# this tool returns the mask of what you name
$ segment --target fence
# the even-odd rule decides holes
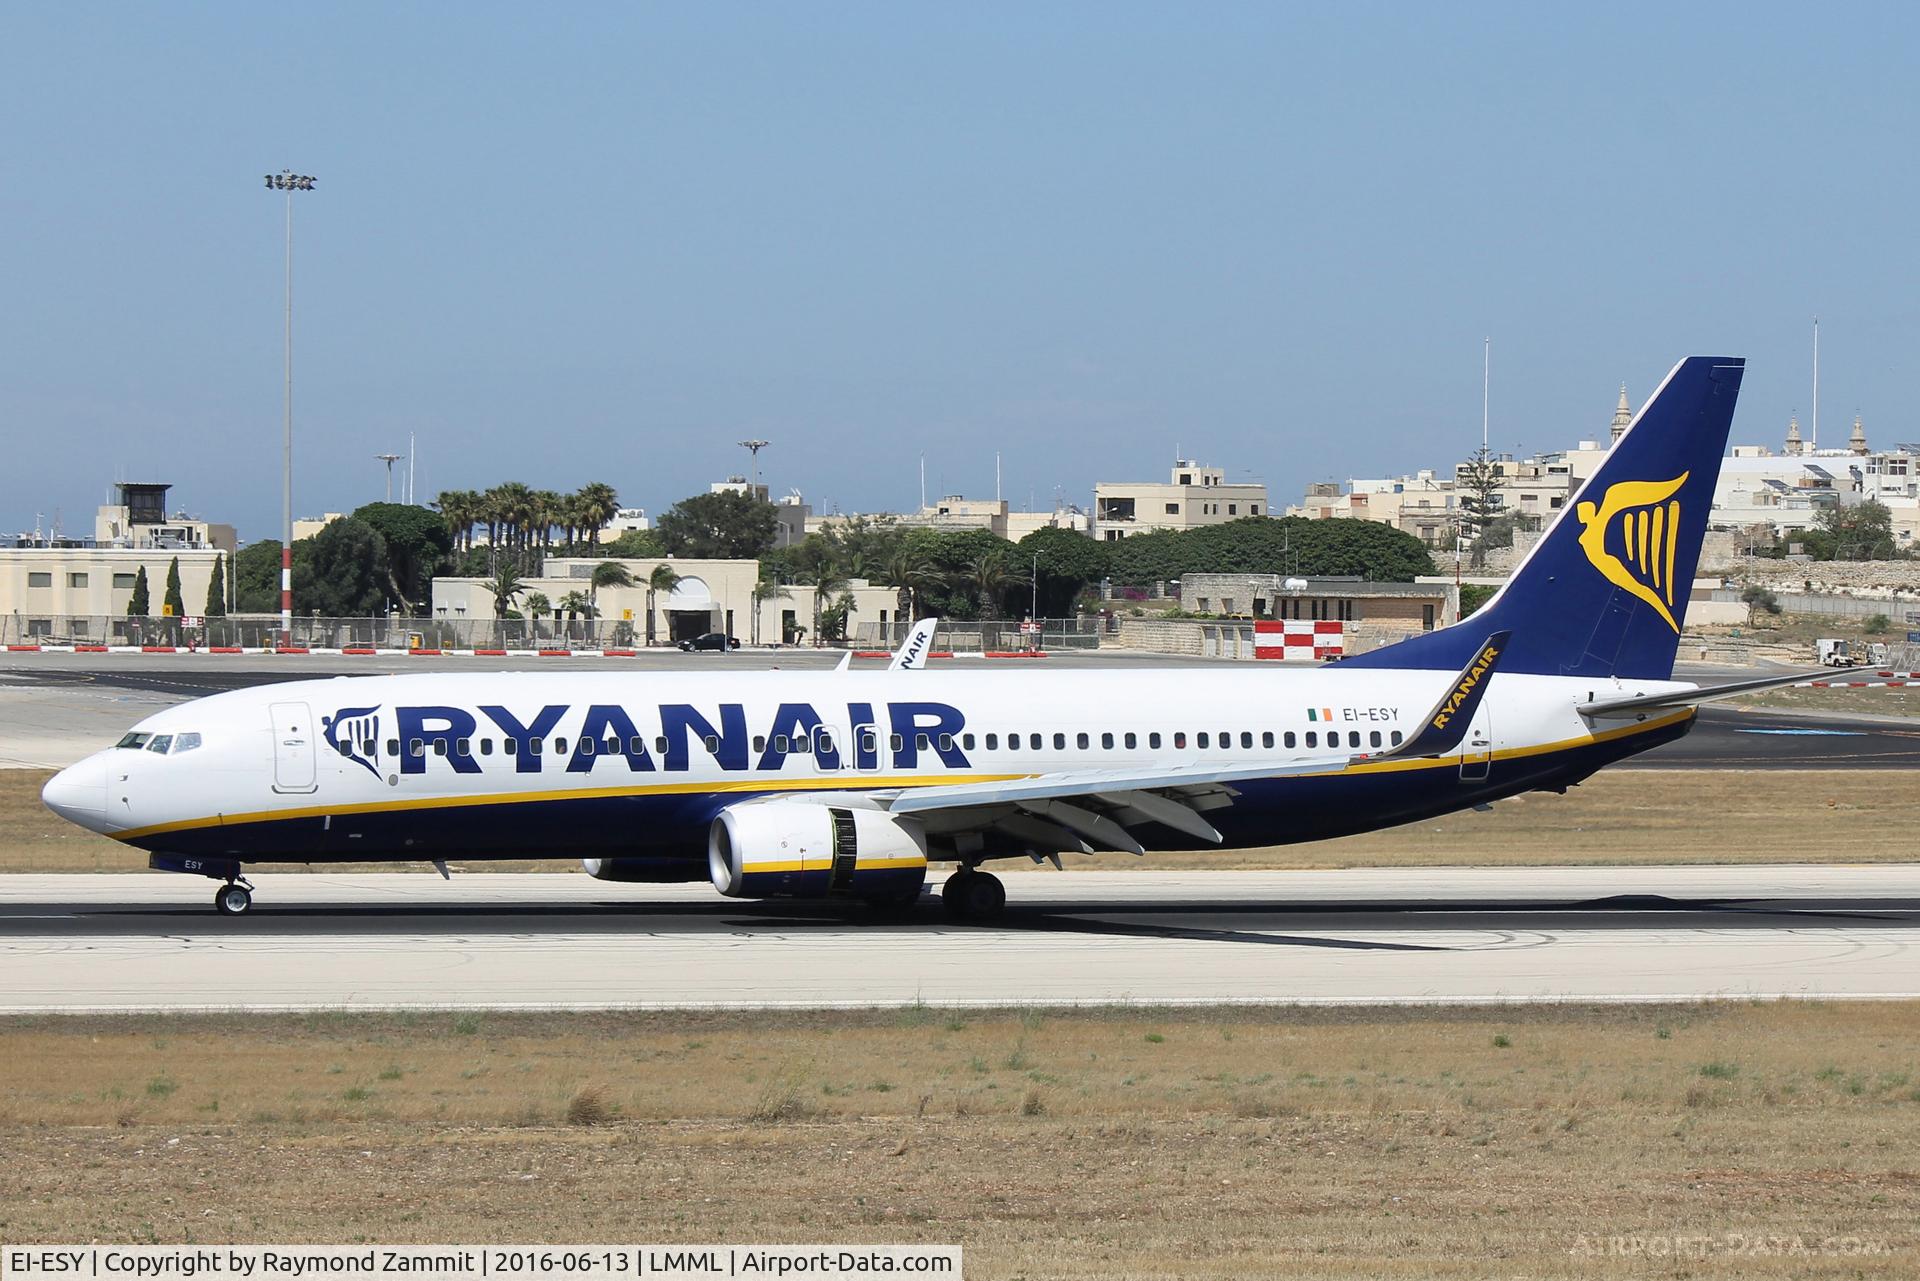
[[[1001,652],[1037,648],[1044,650],[1097,649],[1103,635],[1116,631],[1118,625],[1095,614],[1073,618],[1041,619],[1038,637],[1021,630],[1024,625],[1021,620],[942,620],[936,631],[932,649],[957,653]],[[857,624],[853,641],[857,647],[871,649],[893,649],[903,642],[910,623],[897,621],[884,625],[864,622]]]
[[[630,620],[503,620],[488,618],[450,620],[400,617],[348,618],[295,615],[289,645],[294,648],[459,649],[624,648],[645,646],[645,635]],[[241,615],[211,618],[40,615],[17,614],[0,617],[0,645],[128,645],[203,648],[275,648],[281,643],[279,615]],[[664,632],[656,643],[667,644]]]
[[[1775,592],[1775,598],[1784,613],[1860,618],[1884,615],[1901,630],[1920,629],[1920,602],[1910,598],[1865,598],[1819,593]],[[1740,603],[1740,591],[1722,588],[1713,590],[1709,599],[1723,603]]]

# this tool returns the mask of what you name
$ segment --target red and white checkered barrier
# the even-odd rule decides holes
[[[1258,659],[1288,659],[1304,661],[1323,661],[1344,656],[1344,624],[1337,620],[1264,620],[1254,622],[1254,656]]]

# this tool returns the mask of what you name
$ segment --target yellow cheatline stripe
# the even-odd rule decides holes
[[[183,820],[109,834],[122,842],[175,831],[316,817],[560,801],[704,793],[749,792],[859,791],[1015,781],[1040,776],[1032,773],[1007,774],[904,776],[859,775],[773,781],[727,780],[542,792],[402,799],[390,802],[266,811]],[[1669,715],[1589,736],[1495,751],[1492,760],[1521,759],[1620,739],[1659,729],[1693,717],[1696,709],[1686,708]],[[1462,754],[1449,757],[1389,759],[1336,766],[1319,773],[1286,776],[1323,778],[1340,775],[1454,768],[1468,758]]]
[[[881,776],[853,773],[845,775],[803,779],[773,780],[735,779],[551,791],[397,799],[393,801],[248,812],[175,821],[111,834],[116,839],[124,841],[170,832],[208,827],[369,813],[389,813],[420,809],[458,808],[558,801],[706,793],[807,791],[811,790],[862,791],[887,788],[1012,781],[1036,777],[1032,774]]]
[[[833,861],[830,855],[818,859],[755,864],[743,867],[742,876],[830,870]],[[857,867],[862,871],[926,868],[927,864],[926,858],[901,859],[859,860]]]

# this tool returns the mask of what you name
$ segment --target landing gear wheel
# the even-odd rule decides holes
[[[984,921],[996,918],[1004,911],[1006,896],[1004,885],[997,876],[970,869],[964,869],[948,878],[942,889],[942,906],[951,919],[966,921]]]
[[[220,887],[216,892],[214,900],[215,907],[222,915],[235,916],[242,915],[249,911],[252,903],[252,895],[247,887],[237,884],[228,884]]]

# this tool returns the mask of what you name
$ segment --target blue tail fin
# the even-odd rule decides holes
[[[1459,670],[1494,632],[1513,632],[1500,669],[1517,673],[1662,679],[1670,676],[1744,367],[1740,358],[1689,357],[1675,366],[1623,436],[1497,594],[1475,614],[1453,626],[1346,660],[1344,667]]]

